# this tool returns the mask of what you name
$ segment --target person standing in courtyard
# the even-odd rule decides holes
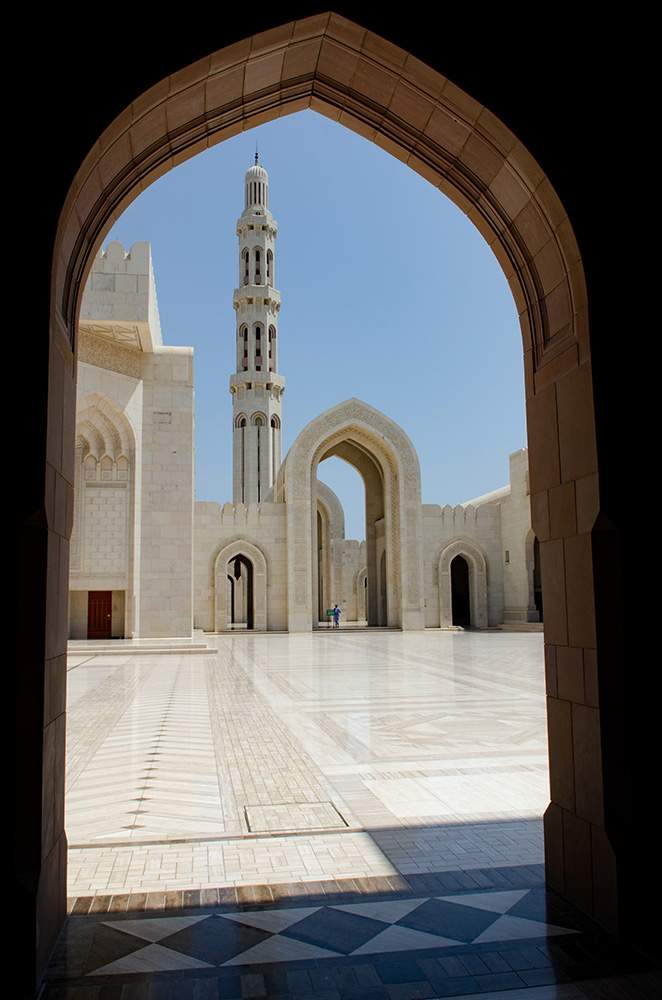
[[[335,604],[333,610],[333,616],[334,628],[339,628],[339,623],[341,612],[341,610],[337,604]]]

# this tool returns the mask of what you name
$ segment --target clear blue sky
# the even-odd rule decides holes
[[[231,296],[238,279],[238,243],[234,228],[243,208],[243,175],[253,160],[256,140],[270,179],[270,207],[280,227],[276,247],[276,283],[283,297],[279,328],[279,367],[287,382],[283,401],[284,449],[288,448],[305,424],[328,407],[355,395],[384,412],[403,427],[416,447],[421,465],[423,502],[454,504],[506,484],[509,453],[526,445],[522,344],[514,303],[500,267],[480,234],[453,203],[402,163],[369,142],[309,110],[269,123],[214,147],[165,175],[132,203],[107,236],[128,246],[139,240],[151,241],[164,343],[195,347],[196,425],[196,499],[231,501],[231,401],[227,381],[235,366],[235,327]],[[346,509],[347,537],[364,537],[362,482],[355,470],[336,458],[320,465],[320,477],[338,493]]]

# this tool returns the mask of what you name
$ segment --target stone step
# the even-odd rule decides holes
[[[77,656],[86,655],[91,656],[104,655],[102,656],[115,655],[121,656],[132,655],[148,655],[157,654],[161,655],[176,654],[214,654],[218,651],[205,643],[169,643],[161,645],[157,644],[139,644],[130,640],[117,640],[116,643],[98,644],[92,641],[84,642],[68,643],[68,654]]]
[[[544,632],[544,623],[540,622],[532,622],[528,623],[520,622],[507,622],[499,625],[497,630],[511,632]]]

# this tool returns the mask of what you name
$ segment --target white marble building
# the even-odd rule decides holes
[[[95,260],[82,305],[77,398],[77,478],[70,586],[71,637],[189,636],[193,627],[214,633],[234,629],[307,631],[326,623],[326,610],[339,603],[343,622],[412,630],[453,626],[481,628],[507,623],[539,621],[541,608],[537,548],[531,529],[526,449],[510,455],[510,484],[455,507],[421,503],[419,459],[407,434],[384,414],[355,398],[341,402],[309,423],[281,462],[283,376],[278,371],[280,295],[275,286],[277,225],[269,209],[269,179],[257,161],[245,175],[244,209],[237,223],[239,286],[232,297],[236,316],[236,370],[229,379],[232,399],[233,501],[223,504],[193,500],[193,349],[162,346],[149,244],[137,243],[127,252],[115,242]],[[366,540],[346,539],[341,501],[317,476],[318,464],[333,454],[353,464],[365,481]]]

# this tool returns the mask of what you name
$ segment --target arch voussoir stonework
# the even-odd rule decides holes
[[[226,584],[230,561],[240,555],[250,560],[253,568],[253,631],[266,631],[268,619],[267,580],[267,561],[261,549],[254,543],[244,538],[239,538],[224,546],[215,557],[213,570],[214,592],[214,631],[226,631],[230,624],[230,609],[228,605],[228,592]]]
[[[470,620],[473,627],[485,629],[488,625],[487,561],[482,549],[469,539],[461,538],[452,541],[441,552],[438,566],[440,627],[445,628],[453,625],[451,577],[451,563],[456,556],[462,556],[469,564]]]

